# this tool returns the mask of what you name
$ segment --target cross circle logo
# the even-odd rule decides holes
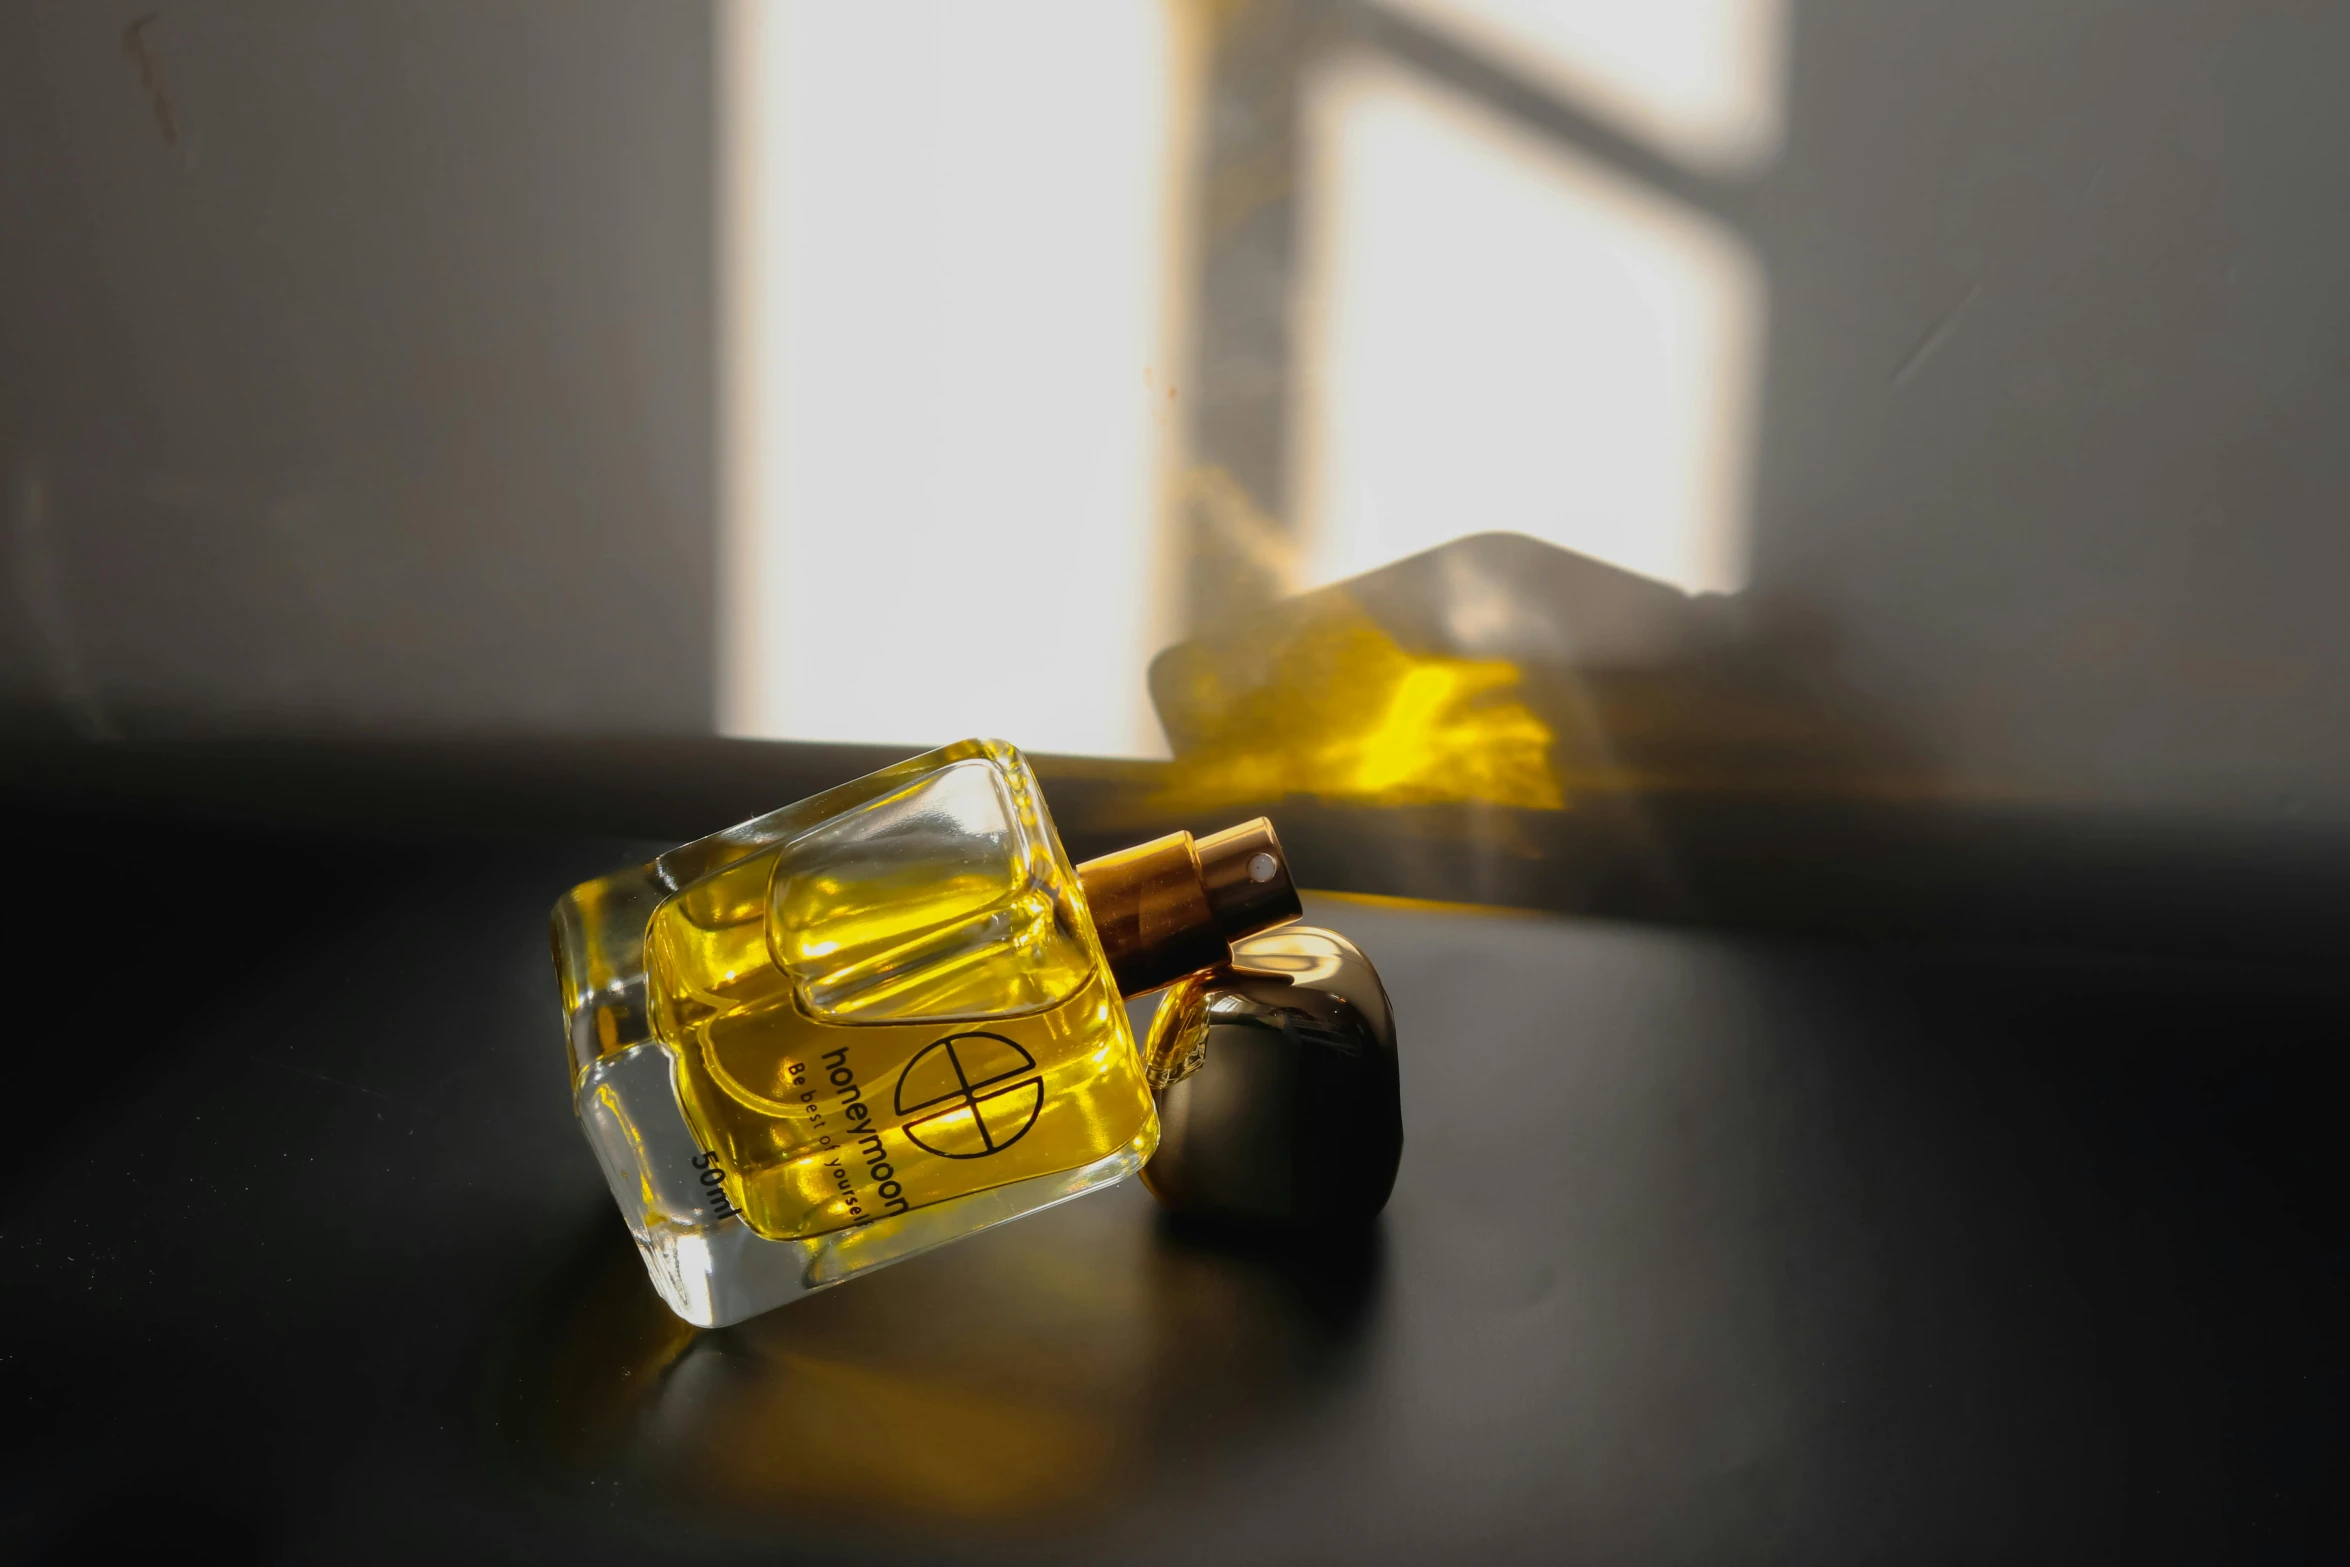
[[[997,1153],[1017,1142],[1032,1127],[1042,1106],[1044,1084],[1033,1056],[1016,1042],[989,1032],[967,1032],[945,1036],[926,1047],[909,1062],[897,1081],[894,1097],[903,1133],[917,1146],[945,1158],[974,1159]]]

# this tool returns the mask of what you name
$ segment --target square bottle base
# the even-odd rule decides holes
[[[658,1293],[678,1316],[700,1327],[726,1327],[822,1289],[1119,1181],[1143,1167],[1155,1143],[1156,1121],[1133,1142],[1090,1164],[965,1195],[856,1226],[800,1240],[770,1240],[712,1201],[716,1186],[704,1179],[708,1158],[687,1126],[676,1083],[677,1064],[669,1048],[656,1040],[599,1061],[582,1077],[576,1102],[581,1120]]]

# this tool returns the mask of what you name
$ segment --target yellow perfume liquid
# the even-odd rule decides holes
[[[1088,1164],[1131,1144],[1147,1155],[1158,1128],[1122,1002],[1067,886],[1026,886],[1002,864],[921,881],[909,868],[796,876],[773,850],[665,902],[651,922],[646,951],[655,1030],[680,1046],[684,1108],[712,1152],[732,1204],[760,1235],[790,1239],[837,1230],[982,1188]]]
[[[723,1322],[1132,1174],[1153,1151],[1160,1129],[1123,999],[1228,958],[1230,938],[1296,917],[1297,903],[1268,826],[1257,822],[1197,844],[1184,833],[1077,869],[1067,860],[1025,759],[999,743],[971,741],[934,752],[577,889],[556,906],[556,945],[579,1114],[659,1288],[690,1321]]]

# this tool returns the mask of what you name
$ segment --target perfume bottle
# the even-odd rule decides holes
[[[1197,841],[1185,832],[1072,867],[1027,762],[1008,744],[970,740],[921,756],[575,888],[555,905],[553,931],[576,1110],[660,1294],[687,1321],[715,1327],[1118,1180],[1142,1167],[1158,1143],[1159,1121],[1123,1002],[1230,959],[1230,942],[1296,919],[1301,911],[1278,841],[1262,818]]]

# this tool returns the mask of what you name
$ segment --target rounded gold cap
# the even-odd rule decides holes
[[[1234,943],[1234,967],[1187,976],[1163,996],[1143,1047],[1147,1075],[1157,1100],[1162,1136],[1141,1177],[1159,1201],[1177,1213],[1211,1221],[1310,1227],[1367,1222],[1381,1210],[1393,1189],[1403,1147],[1399,1062],[1392,1008],[1376,970],[1357,946],[1335,932],[1298,923]]]

